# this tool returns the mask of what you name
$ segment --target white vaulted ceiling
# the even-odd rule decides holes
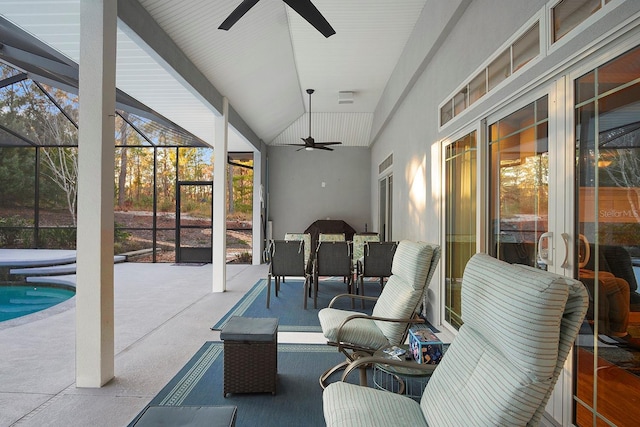
[[[312,0],[337,33],[327,39],[281,0],[261,0],[228,31],[216,29],[242,0],[137,0],[151,17],[221,95],[226,96],[231,106],[259,139],[270,145],[297,143],[309,134],[309,125],[307,88],[315,89],[312,99],[312,133],[317,141],[342,141],[345,146],[369,146],[374,110],[427,0]],[[198,94],[121,21],[118,39],[117,85],[122,90],[206,141],[213,144],[213,113]],[[0,14],[75,61],[79,54],[79,0],[0,0]],[[338,104],[338,91],[354,91],[352,104]],[[235,135],[228,149],[241,151],[243,146],[254,148]]]

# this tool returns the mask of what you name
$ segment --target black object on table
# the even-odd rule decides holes
[[[312,253],[314,253],[317,248],[318,239],[320,233],[326,234],[345,233],[345,241],[352,241],[355,230],[349,224],[342,220],[315,220],[304,232],[311,234],[311,245]]]

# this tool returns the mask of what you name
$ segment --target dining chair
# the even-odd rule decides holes
[[[291,233],[285,233],[284,241],[304,241],[304,251],[305,265],[308,272],[311,273],[312,257],[312,244],[311,237],[310,233]]]
[[[270,263],[268,273],[266,307],[270,308],[271,284],[271,278],[275,277],[275,296],[278,297],[278,293],[280,289],[280,279],[286,276],[304,277],[303,293],[304,291],[303,308],[307,309],[307,300],[309,296],[309,286],[311,277],[306,268],[304,249],[305,244],[304,240],[298,241],[272,240],[269,246]]]
[[[366,233],[358,233],[354,234],[353,239],[353,253],[352,257],[353,259],[354,271],[357,267],[357,262],[362,259],[364,252],[364,247],[365,243],[371,241],[375,242],[379,242],[379,234],[374,232],[368,232]]]
[[[313,273],[313,282],[314,308],[317,308],[317,301],[319,282],[319,276],[337,276],[345,278],[347,286],[347,293],[352,293],[353,280],[351,256],[351,243],[344,241],[319,241],[314,260]]]
[[[365,292],[364,288],[365,278],[370,277],[374,277],[379,278],[380,289],[384,288],[384,280],[391,276],[393,259],[398,243],[396,242],[367,242],[364,244],[363,257],[357,262],[357,285],[360,295],[364,296]],[[365,299],[361,299],[362,308],[365,308]]]

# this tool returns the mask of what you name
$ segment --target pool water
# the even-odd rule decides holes
[[[73,289],[40,285],[36,286],[32,285],[11,285],[7,286],[0,286],[0,322],[23,316],[49,308],[62,302],[74,296],[75,292]]]

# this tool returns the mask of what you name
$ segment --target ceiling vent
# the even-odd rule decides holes
[[[338,103],[341,104],[351,104],[354,102],[353,98],[354,92],[350,91],[339,91],[338,94]]]

